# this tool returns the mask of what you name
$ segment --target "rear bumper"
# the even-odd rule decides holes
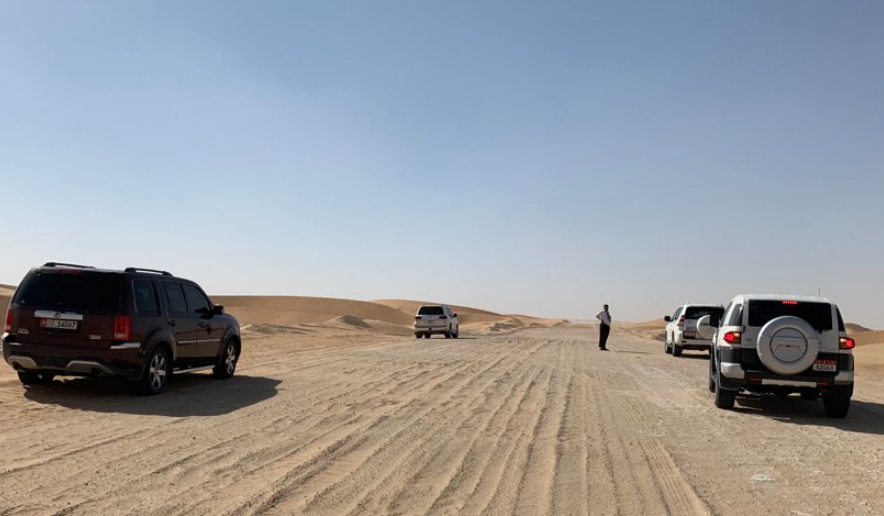
[[[449,332],[449,326],[440,326],[426,327],[414,326],[414,334],[443,334]]]
[[[675,331],[674,336],[675,344],[685,349],[702,350],[710,349],[712,344],[711,340],[698,339],[690,338],[686,338],[683,331]]]
[[[102,375],[124,377],[131,380],[138,379],[141,375],[144,363],[139,343],[124,343],[108,349],[96,349],[45,345],[29,343],[12,342],[7,333],[1,337],[3,359],[16,371],[42,371],[58,375],[87,376],[97,376]]]
[[[838,371],[835,375],[822,373],[816,374],[812,373],[790,376],[781,375],[765,371],[745,371],[740,363],[721,362],[719,366],[721,374],[728,379],[739,381],[745,385],[774,386],[804,388],[815,388],[833,385],[845,386],[854,384],[854,371]]]

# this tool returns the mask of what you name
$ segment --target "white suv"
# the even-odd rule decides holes
[[[681,356],[683,350],[711,350],[712,340],[715,331],[709,324],[710,319],[715,316],[720,320],[725,308],[721,305],[709,305],[687,304],[679,307],[672,316],[667,316],[663,319],[667,322],[664,339],[664,351],[676,357]]]
[[[457,316],[447,305],[426,305],[420,307],[415,318],[414,329],[415,337],[418,338],[424,337],[429,338],[434,334],[441,334],[448,338],[458,338],[459,334],[459,324]]]
[[[815,400],[822,396],[826,415],[835,419],[847,416],[854,387],[854,361],[852,351],[856,343],[847,335],[842,317],[838,307],[825,298],[804,296],[742,295],[734,298],[720,321],[712,320],[712,326],[717,326],[710,363],[709,388],[715,395],[716,407],[731,409],[739,392],[770,393],[784,396],[798,392],[804,400]]]

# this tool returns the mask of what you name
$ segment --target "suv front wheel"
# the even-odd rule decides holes
[[[226,345],[222,354],[213,370],[213,373],[216,378],[226,379],[231,378],[234,374],[238,360],[238,348],[235,341],[231,340]]]

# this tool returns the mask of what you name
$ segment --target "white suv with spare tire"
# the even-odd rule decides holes
[[[733,298],[720,321],[713,317],[710,323],[716,329],[710,363],[709,388],[715,395],[715,406],[726,409],[733,408],[736,396],[741,392],[774,394],[784,396],[798,392],[804,400],[815,400],[822,397],[827,417],[843,418],[847,415],[854,387],[854,363],[852,351],[856,343],[847,335],[840,309],[826,298],[806,296],[757,295],[741,295]]]
[[[666,316],[663,320],[667,323],[664,334],[664,352],[677,357],[681,356],[684,350],[710,351],[714,334],[714,330],[708,322],[713,317],[720,319],[724,311],[724,307],[719,304],[687,304],[678,307],[672,316]]]

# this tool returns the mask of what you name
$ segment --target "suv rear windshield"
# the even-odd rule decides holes
[[[832,307],[829,303],[781,301],[749,301],[749,325],[755,327],[762,327],[770,321],[781,316],[794,316],[803,319],[819,332],[833,330],[832,313]]]
[[[21,306],[108,313],[117,311],[120,304],[120,277],[114,274],[90,273],[77,273],[48,272],[36,272],[28,274],[17,291],[14,302]]]
[[[428,315],[432,316],[437,315],[444,315],[443,307],[439,306],[424,306],[419,309],[418,315]]]
[[[689,319],[691,320],[698,319],[707,315],[712,315],[717,314],[720,320],[724,313],[724,307],[711,307],[691,306],[687,308],[685,315],[685,319]]]

